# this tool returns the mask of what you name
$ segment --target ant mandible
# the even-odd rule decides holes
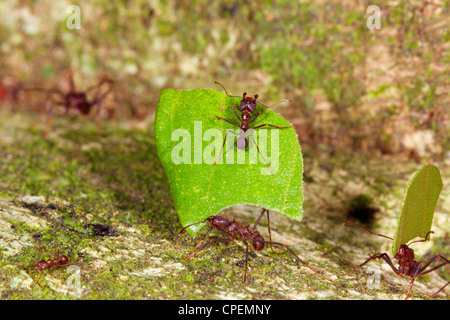
[[[240,112],[241,110],[243,115],[239,116],[234,105],[232,108],[240,124],[240,125],[222,117],[213,114],[217,119],[225,121],[241,129],[239,134],[231,130],[227,130],[224,140],[219,158],[214,163],[214,165],[221,159],[226,141],[228,133],[230,133],[238,136],[236,144],[239,150],[244,150],[248,148],[249,143],[246,137],[246,132],[250,129],[256,129],[267,126],[279,129],[288,129],[293,127],[282,127],[266,123],[254,127],[250,127],[250,124],[254,122],[262,114],[264,109],[258,112],[252,119],[252,115],[256,109],[256,105],[258,104],[266,108],[270,108],[279,103],[284,102],[292,102],[292,100],[281,100],[269,107],[257,101],[258,96],[257,94],[253,97],[247,96],[247,92],[244,92],[239,106]],[[249,136],[251,137],[260,155],[266,163],[272,175],[274,175],[268,163],[261,153],[255,140],[251,134]],[[222,87],[228,97],[238,97],[230,95],[222,84],[216,81],[214,82]]]
[[[398,260],[399,265],[398,269],[394,266],[388,254],[386,253],[376,253],[373,255],[369,255],[369,258],[364,262],[346,273],[347,275],[353,273],[355,270],[360,268],[370,261],[376,259],[383,259],[397,275],[409,277],[411,278],[410,286],[405,300],[409,298],[410,296],[413,285],[416,278],[434,271],[450,263],[450,261],[441,255],[437,254],[432,257],[424,266],[421,261],[416,261],[414,255],[414,250],[408,247],[413,243],[426,241],[430,233],[434,233],[430,230],[425,237],[425,239],[413,241],[408,244],[401,244],[399,249],[395,255],[394,258]],[[393,238],[380,234],[375,233],[364,226],[351,222],[347,222],[342,225],[352,225],[357,226],[374,235],[394,240]],[[440,258],[445,261],[431,269],[426,270],[432,263],[439,259]],[[442,288],[435,293],[431,295],[428,299],[436,295],[444,289],[450,282],[447,282]]]
[[[218,215],[209,217],[202,221],[185,226],[179,233],[179,235],[189,227],[198,224],[207,222],[210,224],[210,228],[205,235],[197,244],[194,251],[183,260],[186,260],[190,258],[207,247],[211,242],[229,243],[235,241],[237,236],[246,244],[246,249],[245,270],[243,283],[245,283],[247,276],[247,265],[249,253],[249,246],[247,240],[251,240],[251,244],[255,251],[261,251],[266,244],[284,247],[295,257],[296,261],[301,263],[312,271],[326,280],[333,282],[321,274],[299,258],[294,252],[294,251],[284,244],[265,240],[263,236],[255,229],[261,217],[267,209],[263,209],[263,211],[252,229],[247,226],[243,226],[234,220],[231,222],[227,219]],[[198,248],[200,244],[205,240],[214,228],[227,237],[226,239],[222,238],[213,238],[207,241],[202,247]]]
[[[37,278],[36,282],[39,286],[39,280],[45,269],[49,269],[49,270],[52,276],[52,272],[54,269],[63,267],[75,264],[74,262],[69,262],[69,258],[67,256],[63,255],[59,255],[59,247],[56,252],[55,257],[52,259],[45,260],[43,259],[37,262],[34,266],[34,268],[38,271],[39,275]],[[41,248],[44,249],[48,255],[48,251],[45,248]]]

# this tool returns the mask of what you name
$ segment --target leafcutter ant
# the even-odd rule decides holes
[[[76,90],[72,72],[70,70],[69,75],[69,92],[64,92],[58,88],[44,89],[36,87],[24,89],[27,91],[39,91],[47,93],[44,103],[46,106],[50,101],[50,105],[47,110],[47,113],[49,120],[52,114],[54,106],[59,105],[65,107],[65,114],[68,114],[71,109],[77,114],[88,115],[93,107],[97,105],[97,111],[96,120],[100,116],[102,101],[112,92],[114,81],[104,75],[97,84],[83,91]],[[88,99],[88,95],[95,90],[92,101]],[[114,94],[115,101],[120,106],[122,105],[116,95]],[[59,98],[52,100],[52,96],[56,96]],[[106,89],[101,89],[107,85]]]
[[[232,222],[225,218],[218,215],[209,217],[202,221],[187,225],[179,232],[179,236],[190,226],[202,223],[209,222],[210,227],[206,234],[197,244],[194,251],[183,260],[186,260],[192,257],[196,254],[204,249],[210,244],[214,242],[229,243],[239,239],[245,243],[246,247],[245,272],[243,282],[244,284],[246,282],[247,274],[247,264],[249,256],[249,246],[248,242],[249,240],[255,251],[261,251],[266,244],[274,246],[278,246],[286,248],[289,252],[296,260],[297,264],[299,262],[314,272],[314,273],[331,282],[331,280],[327,278],[303,261],[286,245],[278,242],[266,241],[264,238],[256,229],[257,224],[267,209],[263,209],[260,217],[253,227],[243,226],[234,220]],[[214,228],[227,238],[211,238],[199,248],[200,244],[203,243]]]
[[[265,162],[272,175],[274,175],[267,161],[262,155],[254,138],[251,134],[246,134],[249,129],[256,129],[268,126],[279,129],[288,129],[293,127],[282,127],[266,123],[254,127],[250,127],[251,123],[255,122],[258,117],[262,114],[264,109],[260,110],[252,119],[252,115],[256,109],[256,105],[260,105],[266,108],[270,108],[279,103],[284,102],[292,102],[292,100],[282,100],[269,107],[257,101],[258,96],[257,93],[254,97],[248,96],[244,91],[239,107],[240,111],[242,111],[241,117],[236,110],[235,106],[231,106],[240,124],[235,123],[230,120],[213,114],[217,119],[225,121],[236,127],[240,128],[240,132],[239,134],[231,130],[227,130],[226,133],[219,158],[214,163],[214,165],[221,159],[228,134],[230,133],[238,136],[236,144],[239,150],[246,150],[250,144],[246,136],[248,135],[253,141],[260,155]],[[230,95],[229,95],[224,86],[215,80],[215,83],[220,85],[224,90],[228,97],[239,97]]]
[[[432,257],[427,263],[423,263],[414,259],[414,250],[408,247],[413,243],[427,241],[428,237],[434,231],[429,231],[425,237],[425,239],[413,241],[408,244],[401,244],[399,249],[395,255],[394,258],[398,260],[399,267],[396,268],[387,253],[376,253],[373,255],[369,255],[369,258],[364,262],[346,273],[347,275],[353,273],[355,270],[360,268],[370,261],[376,259],[383,259],[397,275],[409,277],[411,278],[410,286],[406,298],[407,300],[410,296],[412,287],[416,278],[434,271],[450,263],[450,261],[441,255],[437,254]],[[354,225],[362,228],[366,231],[374,235],[394,240],[393,238],[380,234],[375,233],[367,228],[356,223],[347,222],[342,225]],[[430,269],[426,270],[432,263],[439,259],[442,259],[444,262]],[[428,298],[431,298],[443,290],[450,282],[448,282],[439,290]]]
[[[4,102],[6,105],[10,105],[18,102],[19,100],[20,93],[23,89],[23,84],[13,78],[8,76],[3,76],[5,77],[0,77],[0,102]]]

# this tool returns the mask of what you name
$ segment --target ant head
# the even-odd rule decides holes
[[[243,97],[242,101],[241,99],[240,107],[239,107],[241,111],[247,111],[251,113],[252,113],[255,111],[256,107],[256,100],[258,96],[259,95],[255,95],[254,98],[253,98],[249,96],[244,92]]]
[[[210,218],[208,218],[210,223],[215,226],[220,227],[226,228],[227,227],[231,225],[231,222],[227,219],[221,216],[217,215]]]
[[[414,250],[408,247],[412,244],[419,242],[424,242],[428,240],[429,240],[429,234],[434,233],[433,231],[429,231],[423,239],[412,241],[410,243],[406,244],[401,244],[400,247],[395,255],[395,258],[400,259],[414,259]]]
[[[64,255],[62,255],[58,257],[57,262],[60,264],[67,264],[69,261],[68,257]]]
[[[403,259],[408,258],[408,260],[412,258],[413,260],[414,256],[414,250],[410,248],[409,248],[407,244],[401,244],[401,245],[394,257],[397,259]]]

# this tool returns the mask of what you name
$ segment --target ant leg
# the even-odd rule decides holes
[[[234,106],[232,108],[236,116],[241,123],[242,119],[238,114]]]
[[[61,271],[59,268],[58,271],[60,278],[60,289],[62,286],[62,276]]]
[[[197,249],[200,244],[206,239],[213,229],[213,227],[211,227],[205,235],[197,244],[194,249]],[[215,229],[219,231],[227,237],[234,240],[233,235],[233,234],[227,232],[222,229],[218,228]],[[202,250],[201,248],[200,250]]]
[[[52,117],[53,109],[55,105],[59,104],[59,102],[52,102],[50,98],[51,94],[49,91],[44,102],[44,107],[48,108],[47,109],[47,112],[46,127],[42,133],[43,137],[46,137],[48,133],[49,128],[51,128],[52,121]],[[49,105],[48,107],[46,106]]]
[[[207,232],[203,238],[198,242],[194,248],[195,249],[197,249],[201,243],[205,241],[213,229],[213,227],[211,227]]]
[[[178,234],[178,239],[176,244],[177,246],[181,238],[180,237],[181,234],[189,227],[193,225],[200,224],[200,223],[204,223],[208,220],[205,219],[205,220],[190,224],[181,229],[181,230]]]
[[[286,129],[293,128],[292,126],[288,127],[283,127],[277,126],[270,124],[264,124],[257,126],[252,128],[252,129],[256,129],[266,126],[268,126],[280,129]]]
[[[260,151],[260,150],[253,136],[251,134],[250,136],[252,139],[260,155],[263,159],[267,166],[272,176],[273,175],[274,175],[273,171],[272,171],[270,166],[266,159],[265,158]]]
[[[446,284],[440,289],[429,297],[428,296],[427,300],[430,299],[435,296],[443,290],[446,286],[450,284],[450,280],[449,282],[446,283],[448,284]]]
[[[345,274],[348,275],[354,272],[355,270],[360,268],[370,261],[375,259],[379,259],[382,258],[392,269],[396,274],[400,274],[399,273],[398,269],[394,266],[389,256],[385,253],[377,253],[371,256],[369,254],[369,258],[366,261],[359,265],[354,268]]]
[[[249,253],[249,247],[247,241],[244,241],[246,245],[246,253],[245,266],[245,270],[243,283],[247,282],[246,281],[247,271],[247,265]]]
[[[437,254],[433,257],[420,269],[418,277],[419,276],[420,276],[434,271],[448,264],[450,265],[450,261],[448,260],[444,257],[441,255]],[[440,258],[446,261],[437,266],[431,269],[424,272],[427,267],[436,260]]]
[[[100,104],[102,100],[104,100],[107,95],[111,92],[112,88],[108,88],[104,93],[100,95],[100,91],[99,89],[96,95],[92,104],[92,105],[99,104]]]
[[[374,235],[386,238],[391,240],[395,240],[393,238],[380,234],[376,233],[365,227],[359,224],[352,222],[346,222],[341,225],[352,225],[357,226],[363,229],[373,235]]]
[[[268,210],[264,209],[263,209],[259,217],[255,223],[252,229],[254,230],[259,223],[265,212],[266,210],[268,214]]]
[[[47,251],[44,247],[38,246],[38,247],[46,252],[49,258],[50,258],[50,252],[49,254],[48,249]]]
[[[103,94],[99,96],[100,90],[100,86],[99,84],[98,90],[92,104],[92,106],[97,105],[96,115],[95,120],[97,126],[98,132],[99,130],[99,124],[102,107],[102,103],[103,101],[110,92],[111,90],[111,88],[110,88],[103,93]],[[98,133],[100,136],[99,132]]]
[[[55,255],[54,260],[57,260],[59,256],[59,248],[57,248]]]
[[[41,276],[43,272],[43,270],[38,271],[39,274],[36,281],[36,284],[40,286],[39,281]]]
[[[228,239],[215,238],[211,239],[202,246],[201,248],[194,251],[188,256],[182,260],[187,260],[189,259],[196,254],[204,249],[212,242],[228,243],[234,241],[234,237],[233,239],[230,235],[230,238]]]
[[[73,72],[70,68],[69,73],[68,77],[69,79],[70,92],[75,92],[75,86],[73,74]]]
[[[213,114],[217,119],[226,121],[227,122],[239,128],[240,128],[240,125],[237,124],[229,120],[222,117],[220,117],[216,115]]]
[[[265,212],[267,213],[267,217],[268,229],[270,243],[272,241],[271,236],[270,223],[269,214],[269,210],[265,209],[263,209],[259,217],[255,223],[252,229],[253,230],[255,230],[257,225],[258,225]],[[273,246],[271,246],[272,251],[273,253]]]
[[[98,104],[98,110],[101,107],[100,102],[110,93],[112,93],[114,97],[114,100],[119,107],[121,113],[124,114],[123,110],[124,110],[123,106],[114,89],[113,84],[114,86],[114,81],[108,78],[104,78],[96,85],[86,90],[86,93],[90,91],[95,88],[97,88],[97,91],[93,101],[92,105]],[[102,94],[100,96],[101,88],[103,84],[108,84],[109,86],[107,90]],[[99,110],[98,111],[97,109],[97,114],[99,114]]]
[[[406,300],[410,297],[411,291],[415,280],[418,275],[420,269],[421,263],[419,263],[419,267],[418,265],[417,269],[412,277],[410,284],[410,285],[407,295],[405,299]]]
[[[273,242],[269,242],[265,241],[265,244],[268,244],[281,246],[285,248],[295,257],[297,261],[301,263],[305,266],[307,267],[315,273],[326,280],[333,282],[333,281],[324,276],[317,271],[299,258],[294,252],[294,251],[290,249],[287,245],[281,243]]]
[[[228,133],[231,133],[235,135],[240,135],[236,133],[231,130],[227,130],[226,133],[223,144],[222,145],[222,146],[219,158],[215,161],[213,165],[215,165],[219,162],[223,155],[223,152],[226,141]]]
[[[419,271],[419,274],[416,276],[420,276],[434,271],[448,264],[449,265],[450,265],[450,261],[441,255],[437,254],[429,260]],[[445,261],[444,262],[433,268],[426,271],[425,270],[428,266],[439,258],[443,259]],[[450,284],[450,281],[440,289],[429,297],[426,299],[430,299],[435,296],[440,292],[449,284]]]
[[[100,88],[102,85],[107,83],[110,84],[114,83],[114,81],[109,78],[108,77],[104,75],[105,76],[100,77],[100,79],[98,83],[88,88],[85,92],[86,93],[87,93],[96,88],[98,90],[96,95],[97,97],[100,89]]]
[[[253,119],[249,121],[249,125],[250,124],[256,120],[259,116],[260,115],[264,112],[263,111],[262,109],[258,114],[257,113]]]

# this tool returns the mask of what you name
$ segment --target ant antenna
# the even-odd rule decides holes
[[[182,228],[178,234],[178,239],[176,244],[177,246],[181,238],[180,236],[185,230],[191,226],[199,224],[204,223],[208,220],[206,219],[202,221],[201,221],[186,225],[184,228]]]
[[[224,90],[228,97],[229,96],[230,96],[224,86],[220,83],[216,81],[215,82],[215,83],[220,85]]]
[[[265,105],[259,102],[256,102],[260,105],[268,109],[271,108],[276,105],[283,102],[293,102],[293,100],[289,99],[284,99],[286,100],[281,100],[275,103],[270,106]]]
[[[362,228],[366,231],[372,234],[373,235],[379,236],[387,238],[391,240],[395,240],[392,238],[381,234],[375,233],[367,228],[359,224],[351,222],[346,222],[342,224],[345,225],[352,225],[357,226]]]
[[[412,243],[423,242],[430,240],[430,238],[428,236],[432,233],[434,233],[434,231],[429,231],[426,235],[424,239],[417,240],[413,241],[406,245],[408,245],[408,246],[412,244]]]
[[[281,100],[275,103],[270,106],[268,106],[259,102],[256,103],[264,107],[269,109],[278,104],[284,102],[293,102],[293,100],[289,99],[283,99],[285,100]],[[232,97],[227,91],[223,85],[217,81],[215,81],[215,83],[221,86],[224,90],[227,95],[227,96]],[[255,102],[258,97],[258,95],[257,93],[254,97]],[[244,100],[245,98],[247,94],[248,93],[244,92],[243,96]]]

